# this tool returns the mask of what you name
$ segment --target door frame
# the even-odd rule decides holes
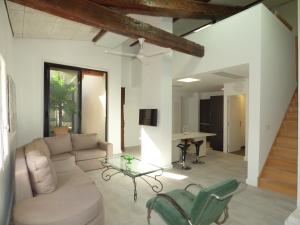
[[[78,116],[80,121],[78,125],[79,127],[79,133],[81,133],[81,123],[82,101],[82,76],[83,76],[82,72],[86,70],[91,70],[104,73],[105,75],[106,97],[105,128],[105,141],[107,141],[108,137],[108,72],[99,70],[66,65],[47,62],[44,62],[44,99],[43,120],[43,125],[44,125],[43,129],[44,137],[48,137],[49,135],[49,116],[48,112],[50,101],[49,103],[50,87],[50,68],[53,67],[78,71],[79,74],[78,79],[78,85],[79,103],[79,107],[80,111]]]
[[[125,100],[126,92],[125,87],[121,87],[121,149],[123,153],[125,150],[125,117],[124,110]]]
[[[244,119],[243,124],[244,122],[243,128],[244,126],[244,141],[245,145],[241,145],[240,147],[242,148],[244,146],[245,148],[246,142],[246,95],[244,94],[239,94],[235,95],[231,95],[227,96],[227,132],[227,152],[230,153],[237,151],[239,150],[231,151],[230,150],[230,144],[231,146],[230,139],[232,138],[231,135],[232,127],[231,122],[232,124],[230,117],[231,115],[232,99],[234,97],[244,96],[245,101],[244,102],[244,116],[243,114]],[[242,129],[242,121],[240,121],[240,126]]]

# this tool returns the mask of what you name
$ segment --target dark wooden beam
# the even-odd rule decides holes
[[[86,0],[85,1],[81,0],[11,0],[14,2],[33,8],[64,18],[88,25],[127,36],[136,39],[141,38],[145,38],[147,42],[163,47],[170,48],[180,52],[200,57],[204,56],[204,47],[186,39],[177,36],[148,24],[139,21],[116,12],[110,9]]]
[[[154,16],[162,16],[176,18],[206,18],[217,19],[229,16],[238,12],[243,8],[239,7],[235,7],[229,6],[208,4],[200,1],[188,0],[130,0],[85,0],[88,1],[92,1],[101,5],[114,8],[126,14],[132,13],[137,14],[149,15]]]
[[[107,34],[107,31],[102,29],[98,32],[98,34],[91,40],[94,42],[96,42],[103,37],[106,32]]]
[[[211,0],[193,0],[193,1],[206,2],[206,3],[210,1]]]

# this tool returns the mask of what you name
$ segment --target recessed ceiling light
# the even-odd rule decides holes
[[[200,81],[200,79],[190,78],[182,78],[184,79],[180,79],[176,81],[188,83]]]

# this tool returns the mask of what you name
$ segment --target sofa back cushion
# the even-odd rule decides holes
[[[34,145],[30,145],[25,148],[25,153],[27,166],[29,171],[31,184],[33,191],[36,194],[45,194],[50,193],[56,190],[57,184],[57,176],[51,161],[49,157],[46,156],[43,152],[36,149]]]
[[[28,170],[25,157],[24,148],[25,147],[21,147],[16,150],[15,164],[15,201],[16,203],[29,198],[32,198],[33,196]]]
[[[40,151],[45,155],[50,158],[50,151],[46,143],[43,138],[38,138],[34,140],[33,139],[32,143],[28,144],[30,145],[34,145],[33,146],[35,149]]]
[[[94,149],[98,147],[98,138],[97,134],[73,134],[71,135],[72,139],[73,150]]]
[[[45,141],[49,148],[52,155],[55,155],[70,152],[72,151],[72,145],[71,141],[70,134],[65,134],[67,135],[62,135],[51,137],[44,138]]]

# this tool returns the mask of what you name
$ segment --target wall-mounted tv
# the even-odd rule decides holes
[[[139,112],[139,125],[156,126],[157,126],[157,114],[158,110],[156,109],[140,109]]]

